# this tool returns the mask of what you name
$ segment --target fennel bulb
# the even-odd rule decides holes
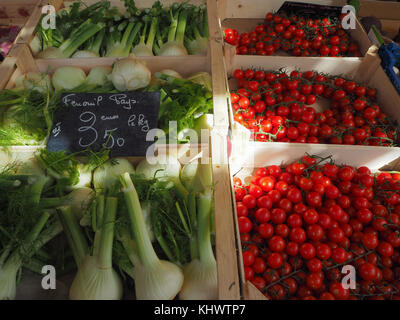
[[[36,34],[32,40],[29,44],[29,46],[34,56],[35,56],[41,51],[42,47],[41,41],[39,36]]]
[[[71,58],[96,58],[100,56],[94,52],[93,52],[86,50],[79,50],[81,51],[76,51],[72,56]]]
[[[111,72],[111,68],[106,66],[99,66],[92,68],[89,73],[86,80],[88,84],[99,86],[105,85],[109,80],[109,77]]]
[[[211,187],[212,181],[212,175],[211,162],[210,158],[208,164],[201,164],[198,158],[190,163],[185,164],[181,172],[181,176],[180,176],[182,183],[189,192],[200,192],[207,188]]]
[[[145,25],[141,34],[139,43],[132,49],[132,52],[137,56],[154,56],[153,49],[153,45],[157,30],[158,20],[156,17],[152,17],[151,23],[148,36],[147,33],[147,22]],[[147,41],[146,40],[146,35],[147,35]]]
[[[161,47],[159,51],[159,56],[184,56],[188,55],[188,51],[187,50],[183,44],[176,41],[172,41],[174,42],[168,42]]]
[[[218,294],[217,271],[216,261],[212,260],[207,263],[202,262],[198,259],[195,259],[183,267],[184,275],[184,283],[182,289],[179,294],[179,300],[218,300]]]
[[[63,90],[71,90],[81,85],[85,82],[86,78],[86,74],[81,68],[77,67],[71,67],[67,66],[65,67],[61,67],[56,70],[53,75],[52,79],[52,83],[56,91]]]
[[[121,279],[112,266],[112,253],[114,237],[114,228],[118,202],[117,198],[111,197],[105,198],[105,207],[103,211],[93,212],[99,225],[95,227],[95,235],[93,243],[93,253],[89,255],[89,249],[83,232],[72,212],[70,207],[66,206],[56,208],[75,259],[78,269],[77,273],[71,285],[69,295],[71,300],[118,300],[122,298],[123,291]]]
[[[138,61],[134,57],[129,57],[117,61],[114,65],[112,70],[111,79],[116,89],[120,91],[130,91],[139,89],[148,86],[150,82],[151,78],[151,73],[149,69],[145,65],[145,64]]]
[[[123,158],[116,158],[106,162],[102,165],[97,168],[96,169],[93,174],[93,183],[94,187],[97,192],[104,192],[109,189],[112,190],[117,187],[119,187],[119,175],[126,172],[130,173],[134,173],[135,171],[131,163],[127,159]]]
[[[86,256],[81,266],[79,266],[77,273],[71,285],[69,296],[71,300],[118,300],[122,298],[123,288],[121,280],[119,276],[114,269],[110,268],[103,269],[98,264],[98,258],[94,256]]]
[[[49,241],[59,234],[62,230],[61,224],[57,221],[53,221],[50,212],[43,212],[38,218],[38,219],[25,236],[18,244],[16,248],[13,248],[13,240],[6,244],[0,256],[0,300],[11,300],[15,298],[16,290],[17,275],[21,268],[24,262],[28,262],[31,257],[35,255],[38,250]],[[40,197],[41,190],[34,190],[38,193],[33,198]],[[30,204],[31,209],[34,208],[34,203]],[[23,210],[28,210],[28,208],[23,208]]]
[[[192,55],[206,55],[208,50],[208,38],[200,37],[199,38],[187,42],[186,45],[187,48],[189,53]]]
[[[71,207],[71,210],[77,219],[81,219],[86,211],[89,209],[92,202],[95,196],[94,191],[90,188],[84,187],[80,187],[82,188],[77,188],[68,194],[62,197],[54,198],[41,198],[40,203],[43,207],[48,208],[55,208],[55,207],[67,205]]]
[[[92,171],[86,166],[81,163],[80,162],[77,166],[77,167],[79,174],[79,181],[78,183],[71,186],[67,187],[68,190],[78,189],[79,188],[88,187],[88,189],[91,185],[92,177]]]
[[[136,168],[136,174],[142,174],[148,179],[158,178],[160,179],[165,178],[178,179],[180,174],[181,169],[181,165],[179,161],[175,157],[169,156],[166,160],[167,164],[151,164],[145,159],[140,161]]]
[[[188,193],[184,186],[182,184],[180,178],[181,166],[180,162],[176,158],[172,156],[168,156],[166,160],[166,164],[149,164],[145,158],[137,165],[136,170],[136,174],[143,174],[148,180],[156,178],[162,181],[169,181],[173,182],[173,186],[177,194],[182,200],[186,200]]]
[[[184,38],[187,21],[188,15],[188,10],[184,9],[180,12],[177,12],[172,18],[171,24],[169,28],[168,41],[160,46],[158,53],[159,56],[184,56],[188,55],[187,50],[184,45]]]
[[[192,300],[212,300],[218,298],[217,267],[211,243],[210,230],[210,221],[212,197],[212,192],[208,189],[199,195],[197,201],[197,223],[198,227],[197,232],[197,240],[199,259],[195,258],[188,264],[184,266],[184,283],[181,291],[179,295],[179,299]]]
[[[202,85],[205,87],[205,88],[211,92],[212,90],[212,80],[211,75],[207,72],[198,72],[191,75],[187,78],[185,79]]]
[[[106,57],[125,57],[129,56],[130,51],[133,44],[140,30],[142,23],[138,22],[131,21],[127,26],[124,32],[120,38],[120,32],[116,29],[114,34],[113,32],[108,40]],[[121,25],[125,23],[122,21]]]
[[[160,73],[165,74],[169,76],[172,76],[173,77],[182,79],[183,78],[179,73],[174,70],[170,69],[164,69],[160,71]]]
[[[155,252],[151,242],[142,211],[137,192],[129,174],[125,173],[120,176],[120,180],[128,211],[131,232],[133,236],[135,247],[130,246],[131,241],[125,241],[124,246],[134,266],[133,273],[133,277],[135,282],[136,299],[157,300],[173,299],[178,294],[182,287],[184,278],[181,268],[174,264],[168,261],[160,260]]]
[[[37,72],[29,72],[25,74],[18,77],[16,81],[16,88],[33,89],[38,91],[42,93],[47,93],[47,90],[51,92],[53,87],[52,88],[51,81],[49,75],[42,73],[44,74]]]
[[[143,43],[139,43],[139,44],[135,46],[132,50],[133,53],[137,56],[141,57],[150,56],[154,56],[154,54],[152,50],[153,49],[147,46],[147,45]]]
[[[136,297],[139,300],[173,300],[177,294],[181,289],[184,282],[184,276],[180,268],[176,265],[168,261],[162,260],[158,260],[150,264],[143,265],[142,263],[135,264],[133,271],[135,281]]]
[[[199,54],[203,55],[207,54],[208,48],[209,29],[208,26],[208,16],[206,6],[201,8],[196,8],[197,13],[191,16],[188,22],[188,29],[185,35],[185,45],[191,55]]]
[[[61,59],[66,58],[63,52],[58,48],[52,47],[50,47],[38,53],[36,57],[38,59]]]

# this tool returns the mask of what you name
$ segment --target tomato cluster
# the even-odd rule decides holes
[[[283,71],[272,72],[249,69],[244,70],[236,69],[233,75],[237,82],[238,90],[232,90],[230,96],[234,114],[234,120],[252,131],[252,139],[259,141],[269,141],[307,143],[321,143],[354,145],[391,146],[397,145],[398,136],[396,126],[382,110],[376,102],[376,90],[343,78],[324,75],[311,71],[304,72],[292,71],[289,75]],[[319,112],[313,106],[318,100],[329,102],[329,106],[323,111]]]
[[[246,280],[250,281],[270,299],[338,300],[355,299],[374,299],[383,300],[400,298],[400,174],[381,173],[374,176],[367,167],[337,166],[330,160],[307,155],[300,161],[290,164],[285,169],[275,165],[257,169],[249,184],[245,186],[239,178],[234,178],[238,223],[243,250],[242,254]],[[352,289],[342,285],[342,267],[349,264],[355,268],[356,289]]]
[[[328,56],[332,57],[349,56],[360,56],[359,48],[357,44],[351,40],[349,35],[343,30],[339,19],[332,19],[328,18],[318,19],[308,19],[294,15],[290,16],[268,13],[266,16],[264,24],[258,25],[253,31],[239,34],[237,30],[228,28],[224,30],[225,36],[225,41],[230,44],[236,46],[236,50],[237,54],[248,55],[271,55],[278,50],[282,50],[294,56]]]

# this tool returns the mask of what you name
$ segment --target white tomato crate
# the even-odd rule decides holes
[[[294,57],[284,57],[272,56],[268,58],[257,56],[250,57],[238,55],[226,62],[228,80],[232,79],[233,71],[238,68],[243,69],[252,68],[268,70],[277,70],[283,67],[289,72],[296,69],[302,72],[312,70],[333,75],[340,75],[344,77],[377,89],[377,103],[388,116],[400,123],[400,98],[384,71],[380,66],[380,60],[374,52],[369,52],[365,59],[351,58],[344,59],[312,57],[305,59],[301,59]],[[271,157],[285,161],[290,159],[299,154],[325,152],[345,161],[358,161],[358,165],[369,165],[373,169],[379,169],[381,165],[394,161],[400,157],[400,147],[394,147],[350,145],[296,143],[270,142],[250,142],[250,131],[246,128],[233,120],[232,106],[229,107],[232,130],[232,148],[233,170],[247,163],[255,163],[260,149],[267,148]],[[312,106],[323,110],[326,103],[323,98],[318,98],[317,103]],[[234,90],[235,80],[227,81]],[[370,51],[376,51],[376,47],[372,47]]]
[[[231,171],[231,177],[232,199],[235,209],[236,237],[239,250],[238,256],[239,258],[239,272],[242,290],[243,299],[248,300],[266,300],[267,298],[250,282],[245,280],[243,263],[242,258],[242,250],[236,212],[236,204],[234,194],[235,194],[233,180],[234,176],[240,178],[244,184],[249,184],[252,175],[257,168],[266,167],[272,165],[277,165],[283,167],[293,162],[301,160],[302,156],[306,155],[303,150],[283,149],[280,155],[272,154],[268,145],[257,145],[256,150],[254,164],[244,163],[235,163],[234,159],[230,160],[231,168],[237,168]],[[342,153],[338,152],[340,150],[334,149],[329,150],[321,148],[317,149],[309,150],[308,154],[317,156],[324,158],[331,156],[337,165],[350,165],[355,167],[366,166],[374,172],[400,170],[400,159],[390,162],[386,162],[384,157],[369,158],[364,162],[355,154],[351,157],[342,157]],[[251,149],[251,144],[245,147]]]
[[[239,33],[245,32],[249,32],[254,29],[257,25],[263,23],[265,17],[268,12],[276,12],[285,1],[283,0],[271,0],[267,1],[259,0],[217,0],[218,4],[218,10],[221,26],[221,38],[223,35],[223,31],[227,28],[232,28],[238,30]],[[348,30],[351,37],[360,46],[360,52],[362,57],[365,56],[368,50],[372,44],[367,35],[364,29],[356,17],[355,16],[356,28]],[[315,4],[335,6],[343,6],[348,2],[344,0],[323,0],[313,1],[301,0],[296,2],[310,3]],[[224,42],[225,55],[236,55],[236,48]],[[273,55],[287,55],[284,51],[279,51]],[[350,57],[343,57],[346,59]],[[250,57],[252,56],[244,55]]]

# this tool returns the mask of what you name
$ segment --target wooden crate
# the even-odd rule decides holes
[[[249,32],[256,26],[264,21],[265,15],[269,12],[276,12],[284,2],[284,0],[271,0],[267,1],[259,0],[218,0],[218,10],[222,28],[221,32],[227,28],[232,28],[236,29],[240,32]],[[364,29],[358,20],[356,18],[356,29],[349,30],[349,33],[352,39],[356,41],[360,47],[361,56],[365,56],[370,46],[372,45]],[[297,2],[313,3],[317,4],[328,5],[342,6],[346,4],[346,1],[342,0],[322,0],[314,1],[302,0]],[[231,55],[232,53],[232,48],[235,55],[235,47],[225,43],[224,46]],[[280,52],[275,55],[288,55]]]
[[[35,31],[36,27],[40,21],[41,15],[41,8],[36,13],[32,15],[30,22],[30,30],[33,32],[23,38],[20,43],[30,44],[32,40],[35,35]],[[65,8],[69,8],[73,3],[78,1],[64,0],[42,0],[42,5],[53,5],[56,11]],[[138,9],[149,8],[156,1],[138,0],[134,2]],[[119,0],[110,0],[111,6],[117,8],[121,13],[125,12],[124,2]],[[164,5],[168,6],[176,2],[183,2],[186,0],[161,0],[160,2]],[[84,6],[88,6],[98,2],[101,0],[79,0]],[[190,0],[190,3],[197,5],[203,4],[207,4],[207,0]]]
[[[220,31],[216,2],[208,0],[192,0],[189,2],[197,5],[206,3],[208,11],[208,18],[210,35],[209,40],[209,48],[207,56],[195,55],[180,58],[174,57],[147,57],[142,60],[154,61],[155,65],[160,58],[163,61],[169,61],[178,72],[178,69],[183,70],[187,73],[193,70],[191,58],[195,66],[199,59],[209,59],[213,69],[212,76],[214,104],[216,106],[214,112],[214,126],[219,128],[219,130],[227,134],[229,126],[229,122],[228,111],[226,107],[227,93],[226,86],[224,80],[222,48],[221,47],[222,40],[219,36]],[[67,8],[75,1],[61,0],[42,0],[42,4],[36,8],[17,40],[18,44],[30,44],[35,34],[36,25],[40,22],[42,6],[48,4],[53,5],[57,11],[62,8]],[[139,0],[134,2],[138,8],[145,8],[151,6],[154,1]],[[111,0],[111,5],[117,7],[123,12],[124,8],[123,2],[118,0]],[[162,0],[162,4],[169,5],[175,2],[182,2],[185,0]],[[89,66],[102,60],[92,59],[85,59]],[[90,5],[99,1],[97,0],[83,0],[84,5]],[[60,59],[60,62],[64,64],[75,63],[66,61],[69,59]],[[106,64],[111,58],[99,58],[104,60]],[[15,56],[17,52],[12,51],[9,55]],[[37,64],[42,65],[43,61]]]
[[[358,13],[358,18],[369,16],[374,16],[380,20],[382,24],[382,30],[387,32],[388,36],[392,38],[398,34],[400,27],[400,3],[392,1],[382,1],[360,0],[360,7]]]
[[[236,245],[232,205],[230,191],[229,172],[227,162],[227,149],[223,147],[222,141],[226,141],[227,127],[220,131],[215,128],[211,133],[211,150],[209,145],[191,146],[187,145],[171,146],[181,156],[194,149],[203,151],[202,157],[212,156],[213,174],[215,185],[215,207],[216,233],[216,255],[218,271],[219,299],[235,300],[240,298],[239,278],[238,274]],[[51,72],[61,66],[78,66],[87,71],[96,66],[106,65],[110,66],[117,58],[77,59],[64,59],[34,60],[27,45],[23,44],[16,47],[13,57],[8,57],[0,67],[0,89],[13,87],[18,76],[30,71]],[[174,69],[185,77],[194,72],[203,71],[213,72],[209,56],[201,56],[191,57],[149,57],[138,60],[144,61],[153,73],[167,68]],[[37,147],[13,147],[8,149],[9,159],[16,160],[18,156],[23,159],[37,149]],[[226,89],[224,85],[219,87],[226,95]],[[221,107],[227,108],[226,98]],[[213,83],[221,80],[213,77]],[[159,150],[165,147],[159,145]]]
[[[265,145],[259,147],[259,151],[256,155],[255,166],[244,165],[237,171],[232,173],[231,179],[232,193],[234,196],[233,177],[239,177],[245,183],[249,183],[248,177],[258,168],[273,165],[285,166],[296,161],[300,160],[304,153],[298,152],[290,158],[284,158],[271,155],[269,147]],[[323,157],[333,155],[336,163],[339,164],[345,164],[357,167],[364,165],[366,165],[371,168],[378,168],[382,166],[382,159],[373,159],[367,164],[360,163],[359,159],[357,157],[349,158],[342,158],[337,153],[326,150],[317,150],[317,151],[309,154],[317,155]],[[243,299],[248,300],[266,300],[267,298],[250,282],[245,280],[243,262],[239,261],[239,272],[241,283]],[[385,171],[400,170],[400,161],[396,161],[395,163],[384,163],[385,167]],[[241,258],[241,251],[240,234],[237,227],[237,235],[239,252]],[[233,196],[233,202],[235,206],[235,212],[236,210],[235,200]],[[380,172],[380,170],[371,170],[374,172]],[[237,224],[237,219],[235,218],[236,226]]]
[[[250,57],[237,55],[227,62],[227,72],[228,78],[232,78],[233,71],[237,68],[258,68],[268,70],[277,70],[284,66],[289,72],[296,68],[301,71],[314,70],[334,75],[341,75],[355,80],[377,89],[378,93],[377,101],[382,110],[400,124],[400,98],[384,71],[380,66],[380,61],[375,52],[370,52],[363,61],[356,58],[350,59],[324,58],[312,57],[305,59],[299,59],[295,57],[282,57],[272,56],[268,58],[257,56]],[[373,165],[382,165],[395,160],[400,157],[400,148],[378,147],[370,146],[321,144],[270,142],[248,142],[250,138],[250,131],[233,120],[232,106],[230,109],[230,119],[232,127],[232,162],[231,169],[235,170],[244,163],[252,163],[263,145],[268,147],[271,157],[285,161],[290,159],[299,154],[320,152],[324,150],[333,153],[341,159],[350,161],[357,153],[357,160],[359,165],[363,164],[373,166],[373,170],[381,168]],[[324,102],[313,105],[318,108],[324,109]],[[229,83],[234,86],[235,81]]]

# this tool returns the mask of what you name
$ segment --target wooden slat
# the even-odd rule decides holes
[[[245,288],[243,294],[244,301],[245,300],[267,300],[267,298],[261,293],[259,289],[255,287],[252,283],[247,281],[245,284]]]
[[[227,163],[227,137],[220,135],[213,132],[211,139],[211,143],[213,167],[213,179],[215,186],[214,199],[215,215],[216,237],[216,254],[218,273],[219,300],[240,300],[240,285],[238,273],[237,254],[237,250],[235,234],[235,224],[234,222],[229,173],[229,167]],[[226,151],[225,159],[219,158],[222,149]]]
[[[17,58],[17,62],[16,63],[19,70],[22,74],[29,72],[38,72],[39,70],[27,44],[17,44],[12,50],[12,56],[13,56]]]
[[[227,98],[228,100],[226,82],[226,73],[223,56],[223,50],[222,48],[223,40],[221,32],[220,23],[218,16],[218,8],[215,0],[207,0],[208,19],[210,34],[209,41],[211,60],[212,79],[213,87],[214,118],[214,128],[218,128],[222,135],[227,135],[229,124],[229,120]]]
[[[34,8],[32,13],[22,29],[18,36],[17,35],[16,43],[21,44],[25,44],[29,43],[32,39],[37,25],[40,19],[41,15],[41,9],[40,0]]]
[[[7,57],[0,65],[0,89],[4,89],[6,86],[10,78],[14,72],[16,68],[16,63],[17,59],[14,57]]]

